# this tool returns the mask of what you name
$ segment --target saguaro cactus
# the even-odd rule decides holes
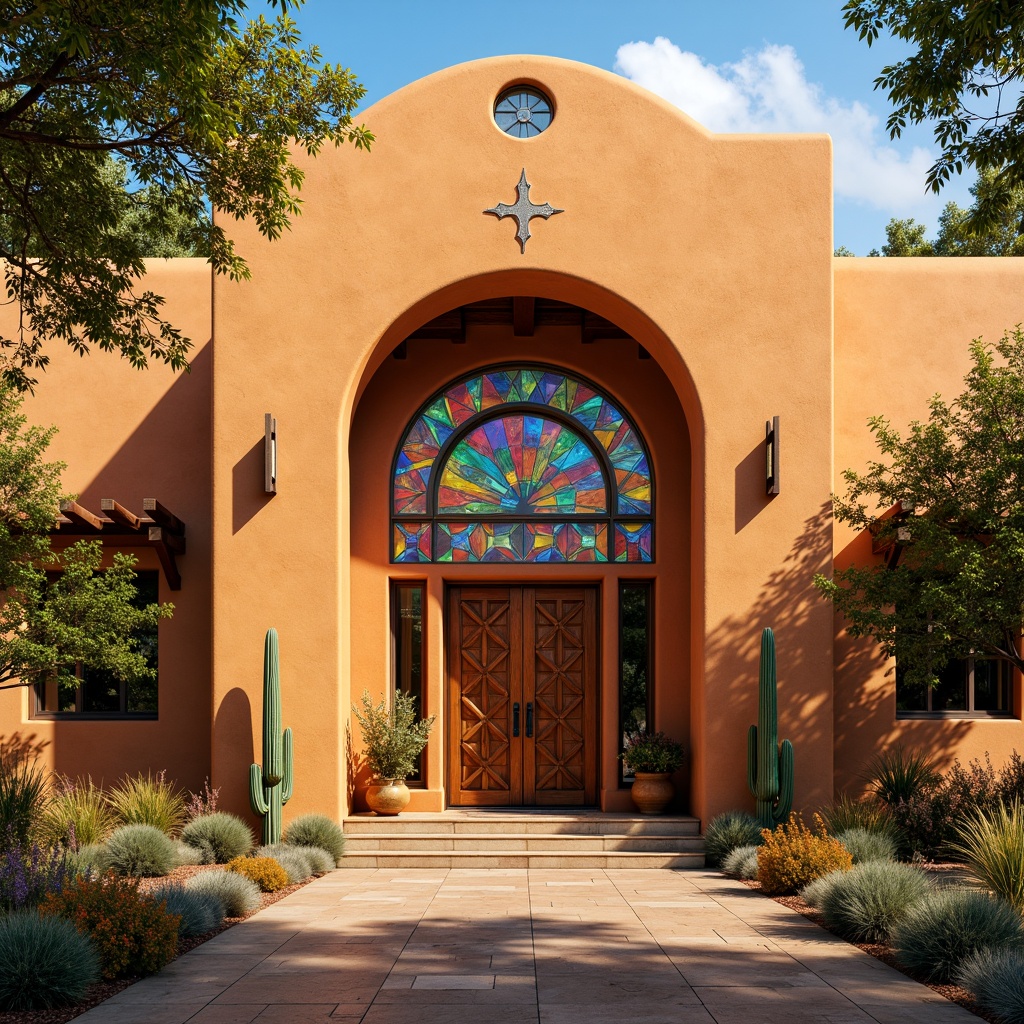
[[[757,814],[763,827],[772,828],[787,819],[792,806],[794,773],[794,748],[788,739],[778,745],[777,691],[775,642],[773,632],[769,627],[762,631],[760,658],[758,724],[750,726],[748,734],[748,783],[757,805]]]
[[[262,840],[264,846],[280,842],[282,831],[282,807],[290,799],[293,789],[292,733],[290,728],[281,731],[281,705],[277,630],[272,628],[267,631],[265,642],[263,700],[263,766],[252,764],[250,770],[250,801],[253,812],[263,817]]]

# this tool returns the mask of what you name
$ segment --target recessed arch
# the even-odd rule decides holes
[[[476,369],[449,383],[423,403],[405,431],[392,463],[392,562],[470,561],[534,561],[652,562],[654,491],[651,463],[646,444],[622,404],[581,374],[546,364],[519,362]]]

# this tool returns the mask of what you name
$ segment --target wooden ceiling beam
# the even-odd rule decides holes
[[[115,500],[108,498],[102,498],[100,504],[101,510],[107,518],[123,527],[136,532],[141,528],[142,522],[141,518],[135,515]]]
[[[530,296],[514,296],[513,301],[512,319],[513,327],[513,335],[517,337],[531,337],[535,334],[536,319],[535,321],[536,302],[535,298]]]
[[[59,507],[61,515],[65,517],[80,530],[85,532],[102,531],[104,526],[103,520],[73,500],[61,501]]]

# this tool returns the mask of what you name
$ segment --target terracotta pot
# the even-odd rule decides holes
[[[371,810],[382,816],[393,816],[397,815],[408,806],[412,795],[403,779],[392,779],[390,780],[377,780],[366,787],[366,801]]]
[[[671,802],[675,793],[670,773],[658,773],[636,772],[635,777],[631,790],[631,798],[641,814],[662,814]]]

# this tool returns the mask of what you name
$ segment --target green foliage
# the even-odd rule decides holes
[[[303,172],[293,159],[292,145],[313,157],[326,144],[368,147],[374,136],[352,123],[351,114],[365,93],[349,70],[323,63],[316,47],[303,49],[296,25],[285,13],[270,21],[261,16],[243,25],[237,19],[247,12],[243,0],[183,4],[174,0],[105,0],[101,5],[0,0],[0,258],[7,260],[7,292],[25,311],[18,327],[0,342],[7,351],[3,373],[21,387],[31,383],[31,372],[46,367],[45,339],[62,339],[80,352],[93,347],[121,353],[137,367],[156,357],[177,369],[185,366],[190,342],[161,316],[162,297],[137,287],[151,238],[173,236],[190,249],[207,253],[215,271],[244,279],[249,271],[224,228],[234,220],[250,219],[266,238],[277,239],[299,212]],[[142,186],[125,197],[124,175]],[[111,154],[124,166],[123,177],[111,172]],[[215,225],[207,214],[210,206],[224,212]],[[279,0],[282,11],[302,0]]]
[[[45,808],[47,799],[47,783],[45,770],[32,759],[0,751],[0,839],[11,841],[23,846],[27,844],[30,834]]]
[[[343,857],[345,837],[339,824],[326,815],[316,814],[306,814],[297,818],[290,823],[284,837],[284,843],[306,847],[317,847],[328,852],[334,858],[335,864]]]
[[[311,870],[314,875],[319,876],[335,869],[338,865],[338,859],[334,857],[332,853],[325,849],[314,846],[305,846],[300,848],[309,860]]]
[[[155,973],[176,956],[179,918],[138,890],[138,880],[108,874],[96,881],[81,877],[58,893],[50,895],[40,906],[41,915],[65,918],[91,938],[99,954],[103,978],[108,979]]]
[[[759,667],[758,706],[758,722],[748,729],[747,762],[748,786],[756,801],[757,815],[763,828],[771,828],[785,821],[792,807],[794,780],[794,750],[791,741],[778,742],[776,651],[774,635],[770,627],[762,630]]]
[[[895,841],[897,831],[887,807],[876,799],[855,800],[843,794],[821,810],[820,815],[828,832],[835,836],[850,829],[859,828],[874,833],[881,833]]]
[[[236,816],[225,812],[216,813],[195,818],[182,829],[181,841],[201,852],[205,863],[224,864],[236,857],[248,854],[253,845],[252,836],[246,823]]]
[[[214,894],[187,890],[180,883],[166,882],[148,892],[148,896],[157,904],[163,903],[168,913],[179,916],[179,937],[188,938],[206,934],[221,925],[225,915],[223,902]]]
[[[1015,3],[950,3],[946,0],[849,0],[843,6],[845,26],[856,30],[868,46],[884,31],[907,44],[902,50],[910,54],[881,70],[874,87],[886,91],[893,108],[886,124],[892,138],[899,137],[908,125],[930,124],[941,153],[927,173],[926,185],[937,193],[950,178],[968,166],[994,173],[991,195],[985,197],[971,218],[971,228],[980,233],[990,229],[1013,203],[1013,191],[1024,184],[1024,107],[1016,102],[1017,84],[1024,73],[1024,11]]]
[[[961,963],[978,951],[987,947],[998,949],[1024,949],[1024,924],[1019,913],[1005,902],[975,890],[948,889],[933,893],[911,908],[893,930],[891,938],[899,964],[910,972],[926,981],[944,983],[949,981]]]
[[[68,871],[73,877],[80,875],[90,878],[95,878],[110,870],[110,853],[108,847],[104,844],[89,844],[80,847],[75,851],[68,851],[67,856]]]
[[[176,866],[177,860],[173,843],[162,831],[152,825],[134,824],[118,827],[110,836],[107,842],[109,866],[116,874],[135,877],[149,877],[166,875]]]
[[[726,857],[736,848],[746,846],[758,846],[762,843],[761,825],[758,819],[745,811],[727,811],[710,820],[705,830],[705,862],[710,868],[724,865]]]
[[[758,876],[758,845],[745,845],[733,848],[724,858],[721,863],[721,871],[728,876],[743,880],[756,880]]]
[[[800,896],[809,906],[820,909],[826,895],[836,880],[846,875],[848,871],[844,869],[839,869],[814,879],[809,882],[798,891]]]
[[[224,907],[226,916],[230,918],[241,917],[258,908],[261,902],[259,885],[237,873],[224,870],[208,870],[195,875],[184,884],[187,892],[208,894],[219,899]]]
[[[0,918],[0,1010],[9,1011],[43,1010],[78,1002],[83,998],[88,987],[99,979],[99,959],[89,939],[78,931],[71,922],[57,918],[42,918],[34,911],[19,911]]]
[[[849,870],[852,865],[851,855],[839,842],[828,836],[820,819],[815,815],[819,830],[815,834],[804,825],[800,815],[793,811],[787,822],[780,824],[773,830],[763,829],[762,834],[764,841],[758,853],[758,880],[767,895],[794,894],[814,879],[837,870]]]
[[[872,859],[836,876],[820,895],[820,909],[828,927],[852,942],[886,942],[896,925],[930,892],[931,885],[924,872],[910,865]]]
[[[288,877],[288,884],[295,884],[306,881],[314,873],[313,860],[311,855],[312,847],[290,845],[282,843],[258,847],[254,852],[257,857],[269,857],[278,862],[285,871]]]
[[[683,748],[680,743],[669,738],[665,733],[659,731],[652,733],[647,732],[627,737],[624,750],[620,756],[625,766],[633,773],[671,773],[676,771],[682,766],[684,755]]]
[[[869,420],[881,458],[862,473],[846,470],[847,498],[833,500],[836,519],[860,531],[872,527],[880,544],[902,545],[902,555],[894,570],[882,562],[838,569],[832,579],[817,575],[814,583],[845,617],[850,635],[875,639],[887,656],[896,658],[906,686],[937,685],[937,673],[949,660],[971,656],[1004,658],[1024,670],[1016,642],[1024,626],[1024,575],[1018,570],[1024,555],[1024,479],[1024,332],[1016,328],[993,346],[976,339],[971,346],[972,367],[965,379],[965,390],[950,403],[933,396],[928,422],[913,422],[905,438],[881,416]],[[882,516],[899,503],[900,514]],[[867,497],[876,506],[872,511],[861,501]]]
[[[204,856],[203,851],[187,844],[180,840],[173,840],[176,866],[196,866],[204,863]]]
[[[114,827],[115,820],[103,793],[93,782],[91,777],[74,781],[60,777],[55,780],[54,791],[46,809],[40,818],[37,828],[37,836],[40,842],[48,846],[68,842],[78,847],[103,843]]]
[[[376,706],[365,689],[360,700],[362,711],[353,704],[352,709],[362,731],[367,764],[374,777],[384,780],[405,780],[415,769],[417,760],[426,744],[436,715],[416,722],[415,697],[396,688],[390,710],[384,698]]]
[[[243,876],[255,882],[263,892],[275,892],[289,884],[289,877],[285,869],[272,857],[248,856],[234,858],[227,865],[226,870]]]
[[[982,949],[965,960],[954,974],[954,981],[971,992],[979,1008],[988,1018],[1013,1024],[1024,1020],[1024,951],[1013,949]]]
[[[173,836],[185,819],[184,796],[173,784],[166,781],[165,772],[160,772],[155,778],[150,775],[127,778],[108,795],[108,799],[119,821],[125,824],[136,824],[153,826],[168,836]]]
[[[51,548],[49,532],[63,494],[59,483],[63,463],[45,461],[46,451],[55,433],[55,428],[28,427],[21,411],[22,397],[0,380],[0,589],[6,597],[0,608],[0,687],[46,682],[60,690],[78,687],[77,670],[81,667],[105,671],[128,682],[155,677],[138,640],[141,633],[155,629],[158,621],[172,613],[172,605],[135,607],[135,557],[117,552],[110,567],[100,573],[102,550],[100,542],[78,542],[57,553]],[[2,116],[0,112],[0,149],[3,153]]]
[[[906,750],[898,744],[873,757],[866,768],[865,776],[877,798],[890,808],[901,802],[905,802],[931,789],[941,781],[941,775],[935,763],[927,754]]]
[[[851,854],[854,865],[875,861],[893,861],[897,854],[897,844],[888,834],[877,832],[872,832],[862,828],[851,828],[839,833],[835,837]]]
[[[965,859],[975,877],[985,886],[1020,912],[1024,914],[1024,805],[1015,803],[1008,807],[999,805],[987,811],[977,810],[966,818],[957,829],[957,838],[951,848]]]

